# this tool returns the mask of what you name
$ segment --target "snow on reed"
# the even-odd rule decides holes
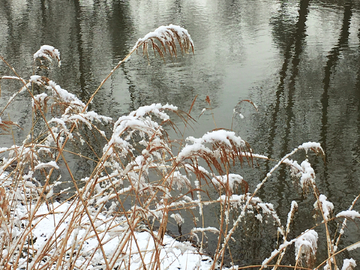
[[[176,111],[179,109],[175,106],[167,104],[163,105],[159,103],[143,106],[138,108],[137,110],[133,111],[129,114],[130,116],[143,117],[146,115],[148,115],[151,113],[157,116],[163,120],[168,120],[170,119],[169,115],[163,112],[165,110],[172,111]]]
[[[60,53],[57,49],[50,45],[42,45],[40,48],[33,56],[34,61],[38,60],[39,59],[44,58],[50,62],[50,64],[53,60],[54,59],[56,60],[59,67],[61,66]]]
[[[288,213],[286,227],[286,235],[289,234],[290,230],[290,225],[292,220],[293,220],[295,212],[298,208],[298,205],[296,201],[292,201],[291,204],[291,208],[289,212]]]
[[[301,166],[303,170],[301,171],[300,184],[302,188],[303,188],[308,185],[313,184],[315,181],[315,173],[310,163],[306,160],[304,160],[301,164]]]
[[[220,157],[221,152],[222,149],[235,150],[241,149],[245,147],[245,141],[240,138],[240,137],[235,135],[235,132],[220,129],[214,131],[208,132],[200,138],[196,138],[192,136],[188,136],[186,140],[193,144],[186,144],[181,150],[177,157],[177,161],[179,162],[187,158],[198,154],[202,152],[211,156]],[[208,144],[223,147],[225,148],[215,150],[207,147]]]
[[[52,168],[59,169],[59,167],[56,163],[55,161],[49,161],[51,162],[43,163],[39,163],[39,164],[35,166],[34,170],[37,170],[47,168]]]
[[[285,241],[284,243],[279,246],[279,248],[272,251],[270,256],[264,260],[263,261],[261,265],[262,265],[261,269],[266,268],[267,268],[267,266],[275,257],[289,246],[293,244],[296,240],[297,239],[294,239],[290,241]]]
[[[29,83],[25,86],[22,88],[29,88],[33,82],[34,83],[40,87],[44,87],[46,91],[47,90],[51,92],[53,97],[58,98],[60,103],[61,102],[67,103],[78,106],[82,109],[86,106],[85,105],[75,94],[71,93],[64,89],[53,81],[48,79],[49,78],[42,77],[38,75],[32,75],[30,78]]]
[[[162,57],[164,57],[164,54],[168,51],[171,56],[177,56],[176,42],[177,40],[180,47],[182,53],[187,53],[190,51],[194,52],[194,44],[192,39],[190,35],[187,30],[181,27],[176,25],[171,24],[167,26],[161,26],[152,32],[150,32],[142,38],[138,39],[132,50],[133,51],[137,50],[140,46],[142,49],[144,54],[148,55],[148,47],[150,47]],[[154,42],[157,41],[160,43],[160,46]]]
[[[183,217],[178,213],[174,213],[176,214],[171,214],[170,217],[174,219],[178,226],[181,226],[185,221]]]
[[[211,179],[214,185],[220,188],[225,187],[227,184],[229,188],[229,189],[233,191],[235,190],[236,185],[240,185],[243,181],[243,177],[237,174],[231,174],[231,173],[227,175],[217,176]]]
[[[170,105],[152,104],[152,105],[141,107],[128,115],[119,117],[117,121],[114,124],[113,133],[110,140],[103,148],[103,153],[110,157],[114,153],[113,148],[117,149],[119,154],[124,157],[133,152],[134,148],[128,141],[132,141],[133,135],[140,135],[145,146],[151,145],[153,147],[161,145],[166,148],[166,144],[161,144],[162,139],[158,137],[162,135],[163,130],[160,124],[153,119],[153,116],[157,117],[165,121],[169,120],[169,116],[165,111],[173,112],[177,112],[177,107]],[[146,138],[152,138],[150,145],[149,143]],[[142,162],[138,162],[138,166]]]
[[[325,154],[320,144],[321,143],[313,142],[307,142],[302,144],[297,148],[302,149],[306,151],[306,153],[310,150],[315,151],[313,152],[318,152],[323,155],[325,155]]]
[[[315,210],[319,210],[319,204],[324,215],[324,220],[326,220],[327,221],[330,217],[331,214],[334,209],[334,204],[328,201],[326,196],[320,193],[318,201],[317,200],[314,204],[314,208]]]
[[[350,251],[360,248],[360,241],[357,242],[351,245],[346,248],[349,252]]]
[[[234,194],[230,196],[222,195],[217,199],[220,203],[225,204],[230,203],[231,207],[240,211],[246,210],[250,214],[258,213],[261,215],[254,215],[260,222],[263,222],[263,217],[268,217],[272,218],[275,225],[282,227],[280,219],[277,213],[274,208],[273,204],[264,202],[258,197],[253,196],[249,193],[245,194],[237,195],[239,194]]]
[[[189,178],[186,175],[182,174],[178,171],[174,171],[171,176],[167,178],[167,183],[173,188],[180,190],[183,188],[190,188],[191,186],[191,182]]]
[[[357,265],[355,260],[351,258],[352,259],[344,259],[342,268],[340,269],[343,270],[350,270],[355,269],[355,268]]]
[[[46,106],[46,102],[48,98],[48,95],[45,93],[40,93],[42,94],[35,95],[33,100],[32,101],[32,107],[35,109],[38,103],[41,107],[45,107]]]
[[[301,187],[304,191],[307,187],[311,187],[314,183],[315,185],[315,181],[316,175],[315,177],[315,172],[308,160],[305,160],[299,165],[297,161],[294,161],[290,159],[286,158],[287,159],[284,159],[283,163],[289,165],[290,167],[290,171],[292,175],[293,176],[300,179],[299,183]]]
[[[360,218],[360,213],[354,210],[347,210],[339,212],[336,216],[338,218],[344,218],[353,219],[353,220],[357,218]]]
[[[310,260],[314,260],[314,259],[316,255],[317,249],[318,233],[314,230],[307,230],[300,236],[296,239],[295,244],[295,248],[296,260],[300,260],[300,256],[303,257],[308,263]]]

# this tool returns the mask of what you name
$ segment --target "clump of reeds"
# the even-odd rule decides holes
[[[290,159],[298,151],[311,151],[325,155],[318,143],[304,143],[278,161],[252,192],[247,182],[241,175],[230,172],[232,167],[246,163],[250,167],[255,159],[267,159],[266,156],[255,154],[247,143],[232,131],[221,129],[210,131],[199,138],[189,136],[183,143],[175,144],[166,131],[166,125],[179,132],[170,117],[175,114],[187,124],[191,117],[174,106],[167,104],[152,104],[115,119],[88,110],[88,106],[104,83],[118,67],[140,48],[148,56],[149,47],[163,59],[167,53],[173,57],[177,55],[177,46],[184,53],[194,50],[193,42],[186,29],[172,25],[161,27],[138,41],[128,55],[109,74],[95,91],[86,104],[50,79],[34,74],[27,80],[21,77],[9,66],[15,75],[0,78],[22,81],[23,87],[16,93],[26,95],[32,103],[34,125],[41,123],[40,128],[32,128],[22,144],[2,147],[0,152],[3,157],[0,166],[0,268],[7,269],[211,269],[223,267],[225,254],[230,248],[229,242],[234,239],[234,233],[247,216],[253,216],[261,223],[265,218],[271,219],[281,238],[277,249],[269,251],[269,255],[258,268],[311,268],[326,265],[326,269],[338,269],[337,256],[347,250],[358,249],[360,240],[351,246],[340,248],[340,238],[346,228],[346,220],[359,218],[360,214],[353,209],[358,197],[354,201],[349,210],[338,213],[336,217],[344,219],[337,238],[333,240],[328,228],[329,222],[333,222],[334,205],[317,189],[314,170],[307,159],[300,163]],[[258,194],[275,171],[283,164],[287,165],[303,190],[312,190],[314,195],[314,209],[320,212],[326,232],[326,239],[320,239],[327,244],[328,258],[322,262],[317,261],[316,255],[319,243],[317,227],[305,229],[299,236],[289,239],[291,225],[298,207],[297,202],[292,202],[285,225],[272,204],[261,199]],[[75,177],[67,160],[69,154],[94,161],[97,165],[88,176],[81,179]],[[182,243],[166,235],[169,223],[175,223],[182,234],[181,227],[186,218],[184,211],[191,211],[195,227],[187,235],[180,235]],[[34,54],[36,67],[52,68],[48,61],[60,62],[60,54],[54,47],[46,46]],[[219,227],[207,227],[203,209],[212,205],[219,205]],[[218,234],[217,248],[213,258],[203,255],[207,232]],[[56,200],[68,190],[59,190],[58,186],[63,181],[59,166],[66,169],[74,190],[72,196]],[[295,248],[293,266],[282,265],[283,258],[293,244]],[[0,128],[7,132],[16,127],[14,122],[0,120]],[[344,260],[343,269],[355,268],[356,262],[352,258]],[[104,141],[100,152],[92,147],[92,140]],[[71,148],[81,144],[83,151],[75,153]],[[109,124],[113,128],[109,137],[104,131]],[[239,269],[256,266],[234,266],[230,269]],[[40,94],[33,94],[34,86],[41,90]],[[208,190],[216,191],[213,198]],[[231,218],[232,213],[237,213],[235,220]],[[14,101],[12,97],[4,109]],[[91,157],[84,154],[91,152]]]

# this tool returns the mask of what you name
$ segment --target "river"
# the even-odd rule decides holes
[[[173,104],[185,111],[189,110],[193,101],[197,97],[192,114],[197,123],[187,131],[188,135],[199,136],[215,128],[231,128],[251,145],[255,152],[279,159],[303,142],[312,141],[321,143],[326,155],[324,159],[312,157],[318,188],[335,206],[335,212],[347,209],[360,190],[360,2],[348,0],[190,0],[64,1],[42,0],[36,1],[26,0],[12,1],[0,0],[0,54],[25,78],[33,73],[33,54],[44,44],[52,45],[61,52],[62,68],[50,70],[49,76],[63,87],[86,101],[109,72],[131,49],[139,38],[161,25],[176,24],[188,29],[195,45],[195,53],[164,62],[159,58],[150,57],[150,62],[140,55],[134,55],[105,83],[91,107],[102,114],[116,118],[141,106],[159,102]],[[292,199],[299,203],[299,218],[295,222],[311,227],[314,223],[312,217],[314,213],[308,204],[314,197],[294,191],[294,186],[285,167],[274,175],[261,193],[263,199],[273,203],[281,218],[285,220]],[[239,240],[234,245],[236,262],[250,264],[261,263],[273,246],[273,236],[263,231],[248,238],[239,234]],[[28,114],[32,111],[26,96],[19,96],[2,117],[12,119],[25,129],[14,130],[14,136],[1,136],[0,146],[8,145],[14,141],[20,144],[29,128]],[[253,187],[265,176],[273,163],[262,162],[253,169],[235,168]],[[7,82],[1,82],[1,107],[17,89],[12,89]],[[360,233],[356,230],[343,238],[344,244],[359,240]],[[4,63],[0,63],[0,74],[12,75]],[[199,117],[204,107],[209,107],[206,97],[210,98],[212,108]],[[73,162],[79,167],[88,166],[75,158]],[[258,106],[258,111],[249,103],[241,100],[250,100]],[[350,254],[359,260],[360,253],[355,251]],[[319,252],[327,253],[323,242]]]

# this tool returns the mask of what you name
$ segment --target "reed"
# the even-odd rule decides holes
[[[262,269],[266,267],[277,269],[317,269],[323,266],[327,269],[355,269],[356,261],[350,258],[339,260],[344,253],[360,247],[360,241],[355,240],[352,245],[343,247],[340,240],[346,229],[347,220],[354,220],[360,217],[359,213],[353,209],[359,196],[353,202],[349,209],[334,215],[334,206],[317,188],[314,170],[307,159],[298,162],[291,159],[299,151],[325,155],[319,143],[304,143],[277,161],[252,192],[242,175],[231,173],[234,166],[252,166],[254,161],[261,159],[269,160],[266,156],[254,153],[251,147],[233,131],[224,129],[215,129],[198,138],[190,136],[185,139],[179,129],[170,119],[175,115],[182,120],[186,129],[192,120],[190,113],[186,113],[169,104],[152,104],[115,119],[88,110],[88,105],[96,96],[107,79],[135,52],[141,49],[149,60],[149,49],[161,57],[176,57],[180,50],[183,54],[194,51],[194,44],[188,32],[179,26],[170,25],[161,27],[138,40],[128,55],[116,65],[91,96],[86,104],[75,95],[64,89],[49,78],[41,75],[43,69],[54,69],[54,62],[60,65],[60,52],[51,46],[43,46],[34,55],[34,69],[38,72],[27,79],[20,77],[5,59],[0,58],[9,68],[12,76],[2,76],[1,80],[19,80],[23,85],[2,109],[1,116],[17,95],[26,95],[32,106],[32,128],[21,144],[1,147],[0,152],[3,157],[0,164],[0,268],[5,269],[244,269]],[[295,201],[291,203],[287,220],[283,223],[273,205],[261,199],[258,194],[280,166],[287,166],[301,190],[314,193],[313,208],[321,214],[322,222],[312,228],[304,228],[303,233],[290,239],[290,233],[298,207]],[[252,226],[244,221],[251,216],[259,223],[264,219],[271,219],[280,236],[276,249],[270,251],[261,265],[235,265],[232,255],[230,242],[239,226]],[[67,158],[70,154],[97,164],[90,174],[81,179],[76,179]],[[207,226],[204,208],[218,206],[219,223],[217,227]],[[209,233],[218,235],[216,251],[213,257],[206,255],[206,240]],[[1,136],[7,136],[15,128],[20,128],[15,122],[0,119]],[[328,255],[325,261],[317,261],[317,249],[320,244],[326,244]],[[182,226],[191,216],[194,224],[192,230],[183,234]],[[179,232],[178,239],[169,236],[168,227],[175,223]],[[335,236],[330,233],[329,224],[343,220]],[[284,256],[290,253],[293,258],[293,266],[282,264]],[[180,143],[169,137],[168,128],[174,129],[179,136]],[[322,225],[326,229],[325,238],[321,240],[317,231]],[[71,182],[73,187],[65,189],[60,187],[63,181]],[[102,143],[101,151],[95,150],[92,141]],[[64,179],[60,169],[67,170],[68,179]],[[78,145],[84,151],[73,151]],[[224,261],[225,255],[229,255],[231,261]],[[40,89],[40,94],[35,94],[34,88]],[[112,132],[104,132],[110,126]]]

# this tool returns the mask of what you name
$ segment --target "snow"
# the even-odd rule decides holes
[[[235,184],[239,184],[240,185],[244,178],[237,174],[231,174],[219,176],[213,178],[212,180],[213,184],[219,187],[225,187],[227,183],[229,186],[230,190],[234,190],[235,186]]]
[[[144,117],[146,114],[153,113],[163,120],[168,120],[169,118],[169,116],[165,113],[161,112],[161,110],[165,110],[165,109],[173,111],[177,111],[178,109],[176,106],[170,105],[169,104],[163,105],[159,103],[155,104],[153,104],[145,106],[143,106],[134,111],[129,114],[131,116]]]
[[[289,212],[288,211],[287,223],[287,227],[286,231],[288,235],[290,228],[289,230],[289,226],[292,220],[294,213],[298,208],[298,205],[296,201],[292,201],[291,206],[291,208]]]
[[[186,175],[182,175],[179,171],[174,171],[172,177],[170,177],[169,176],[168,181],[171,185],[172,183],[172,187],[176,187],[177,190],[179,190],[182,188],[186,187],[190,187],[191,186],[191,182],[187,176]]]
[[[305,254],[305,256],[313,256],[316,254],[317,248],[318,233],[314,230],[307,230],[300,236],[296,239],[295,244],[295,248],[296,260],[298,260],[299,252],[301,248],[301,254]]]
[[[40,103],[44,103],[45,99],[49,96],[45,93],[40,93],[42,94],[35,95],[33,100],[32,101],[32,105],[34,108],[35,102],[36,101]]]
[[[85,107],[85,104],[76,97],[77,96],[73,94],[62,88],[53,81],[50,80],[48,83],[49,86],[52,91],[54,96],[58,96],[60,98],[65,102],[72,103],[78,105],[82,107]]]
[[[166,44],[173,44],[174,38],[175,37],[176,38],[175,32],[185,44],[187,44],[186,40],[188,39],[191,47],[194,47],[194,44],[192,40],[190,35],[187,30],[181,27],[176,25],[171,24],[167,26],[161,26],[152,32],[150,32],[143,37],[143,38],[138,39],[138,40],[135,45],[134,44],[133,50],[135,50],[145,42],[152,39],[156,39],[160,41],[161,43]]]
[[[33,56],[34,60],[35,60],[39,58],[44,58],[48,60],[50,63],[55,58],[58,63],[59,68],[61,64],[60,57],[60,53],[57,49],[52,46],[48,45],[44,45],[40,47],[40,48]]]
[[[304,143],[297,148],[302,149],[303,149],[307,152],[309,150],[314,149],[318,150],[323,153],[324,153],[322,148],[320,144],[321,143],[313,142],[307,142],[305,143]]]
[[[203,145],[199,143],[195,143],[197,144],[189,145],[188,144],[183,147],[181,151],[177,157],[177,162],[179,162],[187,158],[188,157],[192,157],[199,154],[200,153],[205,153],[212,154],[212,151]]]
[[[262,263],[262,266],[265,268],[267,268],[267,264],[275,257],[284,249],[291,245],[291,244],[297,240],[298,239],[294,239],[290,241],[284,241],[284,243],[280,245],[278,249],[273,250],[270,256],[271,257],[266,258]]]
[[[235,135],[235,132],[225,130],[217,130],[205,133],[201,138],[196,138],[192,136],[187,137],[187,141],[193,144],[186,144],[179,153],[177,157],[177,161],[179,162],[189,157],[195,156],[199,156],[199,153],[203,154],[207,154],[213,156],[217,152],[207,147],[206,144],[221,145],[225,146],[233,152],[235,147],[238,148],[245,147],[245,141],[240,138],[240,137]]]
[[[324,219],[327,220],[330,218],[330,215],[334,208],[334,204],[328,201],[327,202],[327,198],[325,195],[321,194],[320,195],[318,201],[317,200],[314,204],[314,209],[317,210],[319,209],[319,203],[320,203],[322,210],[322,211],[324,215]]]
[[[303,188],[307,185],[311,184],[315,182],[315,173],[308,160],[304,160],[301,164],[302,170],[301,174],[300,183],[301,187]]]
[[[168,269],[172,270],[187,269],[210,269],[212,262],[211,258],[207,256],[199,254],[196,248],[192,246],[189,242],[180,242],[167,235],[164,236],[163,242],[160,246],[154,242],[154,236],[157,237],[157,232],[139,231],[132,232],[128,230],[123,218],[115,218],[110,228],[106,226],[106,222],[109,218],[100,213],[97,217],[93,216],[92,221],[97,228],[103,249],[107,258],[110,258],[116,253],[123,238],[127,233],[130,240],[125,244],[118,262],[114,265],[119,265],[122,270],[124,266],[122,262],[126,261],[125,266],[130,265],[130,269],[142,269],[142,259],[148,267],[153,261],[156,248],[160,250],[160,269]],[[32,223],[32,237],[37,239],[32,246],[40,254],[44,247],[51,256],[51,250],[47,249],[47,244],[53,241],[59,243],[65,240],[70,251],[73,245],[82,249],[78,251],[83,256],[78,259],[86,261],[84,258],[94,253],[94,250],[98,249],[98,240],[95,236],[88,233],[89,221],[85,216],[80,224],[70,232],[70,237],[66,238],[73,216],[72,215],[77,206],[67,203],[60,204],[56,203],[50,206],[42,204],[35,214],[35,217]],[[17,209],[19,218],[26,217],[27,210],[25,206],[20,205]],[[103,262],[103,255],[99,252],[95,252],[92,262]],[[217,228],[204,228],[203,231],[210,231],[217,232]],[[17,234],[23,233],[21,227],[17,227]],[[96,269],[96,264],[90,266],[86,269]],[[27,262],[25,261],[18,268],[25,267]],[[39,260],[36,264],[42,264],[45,260]],[[80,245],[81,240],[85,238],[87,239]],[[6,254],[8,250],[1,251]],[[201,232],[201,227],[196,229]]]
[[[174,219],[178,226],[181,226],[184,222],[184,218],[178,213],[174,213],[176,214],[171,214],[170,217]]]
[[[42,77],[38,75],[33,75],[29,77],[31,78],[30,79],[29,81],[33,83],[37,83],[36,84],[40,85],[44,82],[42,82]]]
[[[193,228],[191,231],[191,233],[202,232],[207,232],[205,231],[213,232],[215,234],[220,234],[220,232],[217,228],[213,227],[207,227],[205,228]]]
[[[352,259],[344,259],[343,266],[342,265],[342,270],[349,270],[354,269],[357,265],[355,260],[351,258]]]
[[[341,217],[354,219],[356,218],[360,218],[360,213],[354,210],[346,210],[341,212],[336,215],[337,218]]]
[[[108,123],[112,121],[112,119],[113,118],[100,115],[93,111],[88,111],[90,112],[83,113],[79,113],[79,115],[83,118],[88,120],[89,121],[101,121],[101,119],[104,123]]]
[[[348,247],[347,248],[348,251],[354,250],[358,248],[360,248],[360,241],[357,242],[353,244]]]
[[[59,169],[59,168],[55,161],[51,161],[47,163],[41,163],[36,166],[35,165],[35,170],[37,170],[47,168],[54,168]]]
[[[202,138],[202,142],[211,142],[209,143],[221,142],[231,147],[233,142],[238,146],[244,146],[245,142],[239,137],[235,135],[235,132],[224,130],[220,129],[222,130],[211,131],[213,132],[207,132]]]

